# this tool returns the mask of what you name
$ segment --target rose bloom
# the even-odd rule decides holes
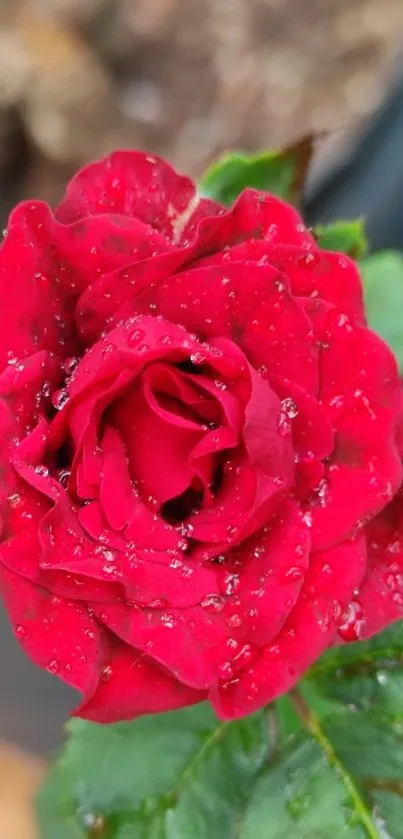
[[[16,636],[32,660],[84,693],[77,715],[103,723],[188,705],[209,698],[221,719],[246,715],[289,689],[329,645],[368,636],[399,617],[403,608],[403,555],[399,536],[399,502],[375,519],[398,490],[402,474],[399,446],[402,396],[395,360],[385,343],[366,327],[359,272],[345,255],[321,251],[295,209],[273,196],[247,188],[229,210],[197,194],[195,185],[158,158],[137,152],[119,152],[78,172],[55,213],[43,202],[23,202],[12,214],[0,255],[2,326],[0,337],[1,530],[0,587]]]

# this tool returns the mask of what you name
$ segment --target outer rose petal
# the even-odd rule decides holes
[[[134,266],[129,265],[124,269],[102,277],[94,283],[80,302],[79,313],[80,328],[88,341],[98,338],[105,324],[115,315],[115,324],[122,317],[129,317],[133,312],[133,301],[143,289],[171,276],[195,259],[202,257],[200,268],[210,261],[203,258],[205,253],[214,253],[212,260],[220,263],[222,250],[243,241],[247,243],[250,237],[262,237],[265,241],[265,247],[269,248],[281,241],[297,246],[305,253],[317,250],[315,243],[294,209],[275,197],[247,189],[227,212],[210,202],[201,201],[184,230],[180,248],[170,253],[139,262]],[[249,260],[240,259],[242,265]],[[215,295],[209,298],[210,305]]]
[[[249,639],[260,647],[271,642],[280,631],[299,595],[308,569],[310,545],[309,530],[303,522],[297,504],[290,502],[285,505],[275,524],[262,530],[259,534],[234,552],[233,575],[230,571],[227,576],[227,585],[234,590],[241,604],[243,623]]]
[[[403,493],[401,489],[393,500],[365,529],[368,553],[368,567],[359,593],[347,610],[341,634],[344,641],[369,638],[403,616]]]
[[[310,666],[331,643],[336,633],[340,615],[350,601],[354,588],[359,585],[365,572],[366,556],[365,538],[361,536],[357,540],[346,543],[332,550],[312,555],[311,562],[300,597],[279,634],[270,646],[264,647],[257,661],[231,681],[221,684],[211,690],[209,696],[220,718],[230,719],[250,713],[289,690]]]
[[[177,174],[171,166],[159,157],[148,155],[139,151],[120,151],[110,155],[103,160],[90,164],[82,169],[70,182],[65,197],[57,209],[57,218],[65,223],[75,221],[84,217],[99,214],[112,213],[136,218],[163,234],[168,241],[178,243],[191,226],[195,215],[199,221],[204,215],[213,215],[222,211],[221,206],[207,199],[202,199],[197,195],[195,185],[191,179]]]
[[[344,314],[320,301],[312,301],[306,305],[322,348],[320,356],[320,400],[325,414],[331,422],[335,431],[335,449],[326,467],[325,482],[309,507],[314,548],[321,550],[336,544],[349,535],[355,526],[361,526],[381,509],[398,488],[402,475],[402,466],[398,447],[397,430],[402,414],[402,391],[395,358],[385,343],[369,329],[346,318]]]
[[[96,621],[90,615],[85,605],[63,599],[11,572],[0,561],[0,587],[17,639],[32,660],[38,665],[57,675],[64,681],[79,690],[92,693],[98,681],[100,668],[103,662],[102,633]]]
[[[3,302],[2,325],[0,332],[0,370],[13,359],[18,359],[45,349],[58,352],[68,346],[65,342],[70,340],[71,315],[67,314],[66,300],[62,298],[56,280],[61,268],[57,255],[52,248],[52,235],[53,217],[49,208],[41,202],[25,202],[17,207],[11,215],[6,234],[0,250],[0,297]],[[63,266],[64,273],[74,284],[74,270],[71,274],[67,266]]]
[[[270,262],[280,269],[289,279],[292,293],[297,296],[318,298],[333,304],[342,312],[364,324],[365,322],[362,285],[357,267],[351,259],[344,254],[323,251],[319,250],[303,254],[295,248],[289,247],[283,244],[278,244],[270,254]]]
[[[297,296],[319,298],[335,305],[342,311],[361,322],[365,323],[362,286],[356,265],[347,255],[324,251],[311,247],[307,250],[300,244],[272,243],[264,239],[248,239],[244,242],[226,248],[223,252],[215,253],[200,260],[200,266],[221,266],[223,270],[232,263],[250,263],[273,266],[289,279],[292,293]]]
[[[207,218],[201,221],[195,240],[197,246],[198,256],[202,257],[206,254],[223,250],[251,239],[264,239],[269,245],[284,244],[297,246],[307,251],[317,251],[316,243],[304,224],[297,210],[274,195],[247,188],[241,194],[229,210],[225,213],[218,217]]]
[[[111,653],[101,673],[101,677],[93,694],[86,697],[72,715],[100,723],[111,723],[124,720],[130,720],[140,715],[167,711],[194,704],[203,700],[206,696],[206,692],[194,690],[171,677],[145,654],[137,651],[117,640],[112,646]]]

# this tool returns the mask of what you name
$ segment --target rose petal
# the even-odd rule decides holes
[[[139,151],[118,151],[101,160],[86,166],[70,181],[64,198],[56,212],[57,218],[64,223],[75,221],[84,217],[100,214],[111,213],[133,217],[154,228],[165,236],[168,241],[179,242],[186,228],[191,229],[192,218],[196,212],[198,221],[205,214],[211,215],[220,211],[221,207],[214,202],[197,196],[195,184],[187,177],[178,175],[171,166],[159,157],[148,155]]]
[[[100,621],[125,642],[151,656],[154,660],[168,669],[171,674],[186,684],[203,691],[217,680],[220,670],[233,654],[227,644],[228,638],[237,635],[237,631],[226,624],[225,613],[219,610],[224,607],[224,599],[215,596],[205,599],[205,605],[181,610],[168,608],[164,610],[149,610],[137,608],[133,605],[123,604],[113,606],[93,604],[94,611]]]
[[[102,474],[100,488],[100,500],[103,511],[112,529],[118,531],[122,530],[131,519],[134,501],[134,494],[130,479],[127,457],[123,443],[118,432],[110,426],[106,426],[102,438],[100,446],[102,453]]]
[[[172,710],[197,703],[205,698],[205,692],[194,690],[171,677],[145,654],[137,651],[121,642],[115,642],[111,647],[109,656],[101,671],[99,682],[95,690],[87,695],[72,715],[100,723],[111,723],[124,720],[130,720],[141,715]]]
[[[236,589],[236,593],[242,605],[243,622],[250,640],[259,646],[269,643],[281,629],[299,595],[309,563],[310,543],[309,531],[302,519],[297,504],[288,501],[272,528],[266,528],[259,534],[234,552],[234,571],[239,577],[239,584]]]
[[[330,546],[347,537],[354,527],[362,525],[368,517],[375,515],[396,490],[402,478],[402,469],[396,436],[397,421],[401,415],[402,393],[395,359],[385,343],[367,328],[345,320],[344,315],[317,301],[308,306],[317,337],[323,343],[320,359],[320,399],[325,413],[331,421],[336,433],[334,452],[326,468],[324,485],[318,497],[314,497],[307,510],[312,523],[312,535],[315,548],[320,549]]]
[[[270,254],[270,262],[280,269],[290,281],[292,293],[297,296],[319,298],[334,305],[342,312],[364,324],[365,320],[362,285],[356,264],[346,254],[317,250],[313,253],[305,253],[281,243],[275,246]]]
[[[121,436],[126,441],[131,474],[138,485],[143,498],[153,499],[156,509],[160,508],[166,501],[183,493],[189,486],[193,477],[190,465],[190,454],[203,435],[203,431],[194,423],[195,429],[188,428],[185,421],[177,415],[175,422],[168,422],[167,413],[163,416],[158,412],[150,405],[143,387],[136,388],[114,408],[114,420],[118,425]]]
[[[309,667],[329,645],[334,638],[341,613],[350,601],[354,588],[359,585],[365,572],[366,560],[365,540],[361,535],[359,539],[345,543],[332,550],[312,555],[311,562],[300,596],[287,621],[271,645],[265,647],[256,663],[233,680],[213,688],[210,692],[210,698],[220,719],[230,719],[251,713],[290,689]]]
[[[244,351],[252,364],[270,374],[281,375],[287,373],[287,378],[296,378],[303,385],[306,379],[308,390],[317,390],[316,351],[308,318],[287,291],[285,279],[275,269],[265,265],[234,263],[225,266],[225,271],[220,267],[196,268],[168,278],[147,288],[132,302],[136,312],[147,314],[154,311],[168,320],[182,324],[189,330],[207,339],[218,335],[232,337]]]
[[[343,640],[352,640],[369,638],[403,616],[403,497],[400,490],[395,498],[365,529],[368,553],[368,567],[358,595],[353,600],[348,622],[348,632],[343,634]]]
[[[16,575],[0,563],[0,587],[13,627],[16,637],[28,655],[37,665],[57,674],[61,679],[77,689],[92,692],[98,680],[99,664],[102,657],[102,637],[99,626],[84,605],[68,601]]]
[[[11,214],[6,234],[0,249],[0,297],[8,303],[4,311],[0,342],[0,368],[3,369],[6,364],[45,349],[63,356],[72,355],[72,319],[67,294],[61,295],[57,280],[61,268],[57,252],[53,245],[54,220],[50,208],[40,202],[23,202]],[[74,288],[75,272],[67,265],[63,265],[64,276],[69,278],[71,287]]]

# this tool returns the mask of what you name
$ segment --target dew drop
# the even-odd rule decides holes
[[[291,430],[290,422],[288,416],[285,412],[281,411],[278,420],[278,429],[280,437],[289,437]]]
[[[58,480],[62,487],[66,489],[68,486],[71,473],[69,470],[60,470],[59,474],[58,475]]]
[[[210,594],[205,596],[201,603],[201,607],[213,613],[219,613],[224,609],[225,605],[225,600],[222,596],[215,594]]]
[[[60,668],[60,664],[58,660],[56,659],[51,659],[46,666],[47,671],[53,674],[57,674]]]
[[[131,332],[128,337],[127,341],[128,345],[132,347],[137,346],[140,342],[145,336],[145,334],[144,330],[136,328],[136,329]]]
[[[338,630],[341,637],[346,641],[351,642],[359,640],[361,635],[362,629],[364,625],[363,614],[363,610],[360,604],[353,600],[348,606],[341,618],[341,623]]]
[[[310,252],[298,258],[297,262],[301,268],[314,268],[318,264],[320,257],[316,253]]]
[[[100,677],[103,682],[107,682],[111,679],[113,672],[112,667],[109,665],[104,665],[100,670]]]
[[[218,669],[220,678],[226,681],[232,678],[234,674],[234,668],[231,661],[227,661],[220,665]]]
[[[289,419],[294,419],[298,414],[298,408],[296,404],[292,398],[286,398],[281,401],[281,409],[286,415]]]
[[[326,506],[328,490],[328,484],[327,479],[323,478],[315,489],[315,493],[319,502],[320,506],[324,507]]]
[[[69,398],[68,393],[66,389],[61,389],[54,392],[52,399],[52,403],[56,410],[62,410],[68,402]]]
[[[200,352],[196,351],[190,355],[190,361],[195,365],[202,365],[205,361],[206,360],[204,355]]]
[[[313,519],[312,512],[308,510],[302,515],[302,519],[305,524],[308,528],[311,528],[313,523]]]
[[[14,631],[16,635],[20,640],[24,640],[27,636],[27,632],[26,628],[22,625],[17,623],[14,627]]]
[[[102,814],[97,814],[90,812],[86,812],[79,815],[82,825],[86,831],[90,831],[90,835],[95,838],[97,835],[101,836],[104,832],[106,824],[106,820]]]
[[[78,365],[79,363],[79,358],[77,357],[68,357],[64,362],[63,366],[66,373],[66,374],[70,376],[74,371]]]
[[[240,578],[239,574],[229,573],[225,579],[224,587],[224,591],[227,596],[230,596],[235,593],[239,586],[240,582]]]
[[[50,396],[52,387],[50,382],[45,380],[42,384],[41,389],[41,393],[44,398],[48,398]]]
[[[21,503],[21,496],[17,493],[11,493],[7,498],[8,503],[10,507],[14,509],[18,507]]]
[[[292,566],[284,572],[281,576],[281,582],[289,584],[296,582],[304,577],[304,572],[300,567],[296,566]]]
[[[173,615],[172,615],[168,613],[165,613],[160,616],[160,622],[164,627],[169,628],[169,629],[174,628],[176,621]]]
[[[239,614],[234,614],[229,616],[227,622],[230,627],[234,628],[238,628],[242,625],[242,620]]]
[[[43,465],[37,465],[35,468],[35,473],[38,475],[42,477],[46,477],[49,475],[49,471],[48,467],[42,464]]]

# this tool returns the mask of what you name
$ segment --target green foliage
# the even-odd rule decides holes
[[[367,250],[367,242],[365,232],[365,225],[362,219],[351,221],[341,221],[325,226],[316,226],[315,231],[320,247],[325,250],[336,251],[348,254],[353,258],[357,259],[364,256]]]
[[[70,740],[39,800],[39,811],[42,817],[43,839],[55,839],[57,819],[67,825],[63,839],[80,839],[90,834],[91,825],[107,825],[107,836],[116,837],[163,837],[231,837],[257,778],[271,751],[269,732],[263,712],[232,724],[219,722],[207,704],[177,712],[139,719],[131,723],[103,726],[77,721],[70,724]]]
[[[361,261],[360,266],[364,289],[365,302],[369,324],[389,345],[396,355],[400,369],[403,373],[403,331],[402,327],[403,311],[403,256],[395,251],[383,251],[369,256]]]
[[[247,718],[229,723],[219,722],[207,704],[167,714],[141,718],[133,722],[107,726],[75,721],[69,724],[70,738],[41,792],[38,801],[43,839],[160,839],[350,839],[403,839],[403,678],[401,665],[403,654],[403,624],[398,624],[367,643],[350,645],[330,650],[292,694],[282,698],[268,708]]]
[[[242,154],[237,152],[232,152],[225,155],[208,169],[201,179],[200,188],[203,195],[210,197],[226,205],[230,205],[244,188],[249,187],[270,192],[285,200],[298,204],[307,169],[308,169],[312,153],[312,140],[308,138],[295,145],[281,150],[273,150],[253,155]]]

